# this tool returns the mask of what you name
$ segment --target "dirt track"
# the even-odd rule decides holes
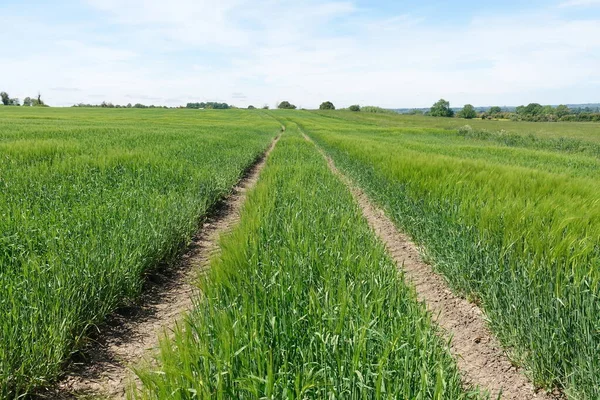
[[[549,395],[542,391],[537,391],[533,384],[510,361],[497,340],[487,328],[482,311],[475,305],[455,295],[450,289],[444,279],[434,272],[431,267],[423,261],[416,246],[409,237],[401,233],[383,211],[374,205],[363,191],[357,187],[337,169],[333,161],[323,150],[318,149],[327,161],[331,170],[348,186],[369,224],[382,241],[409,283],[414,285],[419,301],[424,302],[428,310],[433,316],[434,321],[442,328],[446,339],[451,339],[450,351],[457,361],[466,386],[477,386],[491,394],[490,399],[497,399],[501,392],[501,398],[506,400],[553,399],[562,398],[560,394]],[[304,134],[305,139],[312,142],[308,135]]]
[[[178,264],[164,270],[161,274],[156,273],[148,277],[143,295],[136,306],[123,308],[114,313],[95,335],[96,339],[90,342],[68,366],[65,377],[54,387],[38,393],[36,397],[43,399],[74,399],[88,396],[93,397],[120,399],[125,398],[127,387],[135,376],[130,369],[156,349],[160,335],[174,325],[183,314],[191,309],[193,296],[197,290],[193,282],[201,271],[207,267],[209,261],[218,249],[218,241],[221,235],[229,230],[238,223],[241,209],[246,199],[246,194],[256,183],[269,155],[278,141],[278,135],[265,153],[247,172],[234,188],[229,196],[221,202],[202,225]]]

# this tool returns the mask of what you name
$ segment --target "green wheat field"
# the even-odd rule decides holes
[[[542,389],[561,388],[570,399],[600,399],[600,123],[540,123],[454,119],[344,111],[256,110],[77,109],[5,107],[0,110],[0,398],[20,398],[56,382],[69,359],[80,349],[92,326],[100,324],[114,309],[138,298],[147,273],[174,260],[196,232],[200,223],[265,151],[277,135],[282,134],[243,208],[239,225],[221,239],[221,252],[212,260],[209,272],[197,278],[202,295],[171,337],[163,337],[153,365],[142,366],[136,371],[143,385],[129,390],[131,399],[486,399],[485,391],[463,385],[455,362],[437,327],[367,223],[345,184],[330,171],[317,146],[418,244],[436,272],[445,277],[454,291],[479,305],[512,360]]]

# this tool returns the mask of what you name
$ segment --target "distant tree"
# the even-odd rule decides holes
[[[128,103],[126,107],[127,108],[132,108],[132,104],[130,103]]]
[[[370,113],[376,113],[393,114],[397,114],[397,112],[392,110],[383,108],[378,106],[364,106],[362,107],[361,108],[361,112]]]
[[[41,94],[39,92],[37,98],[32,100],[32,105],[34,106],[38,106],[42,107],[47,106],[41,98]]]
[[[186,108],[199,109],[228,109],[232,107],[226,103],[210,102],[201,102],[199,103],[187,103]]]
[[[474,107],[470,104],[466,104],[463,108],[458,114],[458,117],[468,119],[472,119],[476,117],[477,117],[477,112]]]
[[[265,104],[266,105],[263,105],[262,109],[267,110],[269,109],[269,105]]]
[[[278,106],[279,109],[296,109],[296,106],[292,104],[287,101],[282,101]]]
[[[544,107],[537,103],[531,103],[529,104],[523,108],[521,110],[524,115],[532,116],[542,114]]]
[[[20,100],[17,98],[11,98],[10,101],[10,105],[15,106],[20,106]]]
[[[548,116],[549,115],[554,115],[555,111],[553,107],[551,105],[547,105],[542,107],[540,114]]]
[[[23,101],[23,106],[31,106],[32,104],[32,99],[30,97],[26,97]]]
[[[329,101],[326,101],[321,104],[319,108],[321,110],[335,110],[335,107],[333,103]]]
[[[252,105],[249,105],[248,108],[250,110],[256,109],[257,108]]]
[[[212,105],[212,108],[217,109],[228,109],[232,107],[226,103],[211,103],[209,102],[208,104]]]
[[[559,118],[561,118],[565,116],[570,114],[570,109],[565,105],[560,105],[556,107],[555,112],[556,116]]]
[[[2,103],[6,106],[10,105],[10,98],[7,92],[1,92],[0,95]]]
[[[360,106],[358,105],[352,105],[348,107],[349,111],[358,112],[361,110]]]
[[[413,109],[411,110],[406,114],[411,115],[422,115],[424,114],[422,110],[420,109]]]
[[[500,114],[502,112],[502,108],[498,106],[494,106],[490,108],[488,112],[489,115],[493,115]]]
[[[515,113],[510,116],[511,119],[538,122],[552,122],[560,120],[580,120],[582,119],[578,116],[583,112],[581,108],[577,109],[570,109],[565,105],[560,105],[556,107],[553,107],[549,105],[543,106],[538,103],[531,103],[526,106],[521,105],[516,108]]]
[[[452,117],[454,116],[454,112],[450,107],[450,103],[443,99],[441,99],[433,105],[430,110],[430,114],[429,115],[436,117]]]

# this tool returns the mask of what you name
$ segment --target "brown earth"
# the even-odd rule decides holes
[[[519,368],[512,364],[499,342],[488,329],[483,312],[475,305],[453,293],[443,278],[433,271],[431,266],[424,262],[417,247],[408,236],[400,232],[383,211],[372,203],[366,194],[337,169],[332,159],[321,149],[317,147],[327,161],[331,170],[348,186],[369,224],[382,241],[409,283],[414,286],[419,301],[424,302],[433,319],[442,330],[444,338],[450,341],[450,351],[456,360],[466,387],[476,386],[489,392],[491,399],[497,399],[500,393],[502,399],[512,400],[547,399],[560,399],[564,397],[558,392],[551,394],[536,389]],[[312,142],[308,135],[304,134],[305,139]]]
[[[238,223],[241,209],[245,201],[247,192],[254,187],[270,153],[278,141],[278,135],[265,153],[246,173],[234,188],[229,196],[222,201],[206,219],[181,258],[176,264],[154,273],[148,277],[143,294],[136,305],[117,310],[93,335],[95,339],[90,341],[71,361],[67,367],[65,375],[56,386],[39,392],[35,397],[45,399],[107,398],[116,399],[126,399],[126,389],[132,383],[136,383],[135,376],[131,368],[150,356],[157,348],[161,335],[168,332],[185,313],[190,310],[193,304],[192,299],[199,292],[194,282],[200,272],[207,268],[209,261],[219,249],[218,243],[220,236]]]

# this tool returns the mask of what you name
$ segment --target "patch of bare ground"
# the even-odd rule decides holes
[[[558,391],[552,394],[536,389],[519,368],[513,365],[498,341],[492,334],[486,324],[483,312],[475,305],[453,293],[444,279],[432,270],[431,266],[423,261],[417,247],[408,236],[400,232],[383,211],[372,203],[366,194],[337,169],[332,159],[321,149],[317,147],[328,163],[331,170],[348,186],[369,224],[385,245],[389,253],[403,272],[405,277],[415,288],[419,301],[424,302],[436,323],[440,327],[445,338],[450,340],[450,352],[455,358],[466,387],[476,386],[489,392],[491,400],[500,398],[509,400],[550,399],[560,399],[565,398]],[[304,134],[305,139],[312,142],[310,138]]]
[[[247,192],[254,187],[270,153],[278,142],[279,136],[273,140],[267,151],[253,166],[249,168],[228,197],[221,201],[207,217],[182,256],[175,264],[165,268],[160,268],[147,277],[143,293],[136,305],[119,309],[109,317],[103,325],[99,327],[87,344],[68,364],[64,376],[55,386],[39,392],[34,396],[40,399],[76,399],[99,398],[121,399],[126,398],[126,389],[132,383],[136,383],[135,376],[131,368],[148,356],[158,347],[160,335],[174,326],[179,318],[193,306],[192,300],[198,289],[193,282],[206,267],[219,248],[218,242],[221,235],[231,229],[238,223],[241,209],[245,201]]]

